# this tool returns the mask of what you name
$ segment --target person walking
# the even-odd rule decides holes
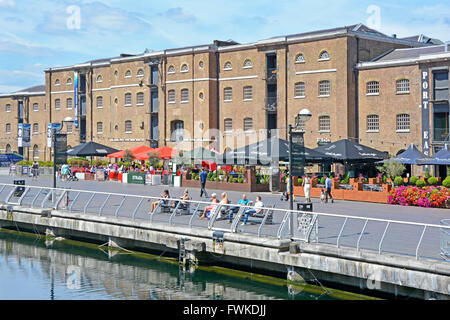
[[[32,167],[32,174],[33,180],[37,180],[38,179],[39,169],[39,165],[37,161],[34,161]]]
[[[305,175],[305,176],[302,184],[304,188],[305,200],[308,204],[309,203],[311,202],[310,196],[311,184],[310,178],[308,174]]]
[[[202,168],[202,172],[201,170],[199,177],[200,176],[201,189],[200,193],[200,197],[202,197],[204,193],[205,195],[205,197],[208,198],[208,196],[207,192],[205,188],[206,187],[207,173],[205,169],[206,168]]]
[[[333,202],[334,204],[334,202],[333,198],[331,194],[332,182],[330,178],[331,177],[327,177],[325,182],[326,192],[326,201],[324,202],[328,203],[328,195],[330,196],[332,204]]]

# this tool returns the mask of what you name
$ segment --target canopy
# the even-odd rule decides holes
[[[195,163],[200,163],[203,161],[210,161],[215,162],[219,156],[218,154],[210,150],[200,147],[187,152],[186,152],[184,156],[189,159],[194,160]]]
[[[10,154],[0,154],[0,166],[8,166],[12,163],[16,163],[22,160],[23,160],[23,156],[22,156],[18,154],[12,153]]]
[[[119,150],[94,142],[90,142],[84,143],[74,147],[67,150],[67,154],[70,156],[82,156],[80,157],[89,156],[97,156],[102,157],[106,156],[111,153],[116,152]]]
[[[375,162],[389,157],[388,152],[382,152],[377,150],[346,139],[342,139],[333,143],[327,144],[314,149],[314,150],[322,153],[329,157],[335,161],[341,161],[349,163],[362,163]]]
[[[229,152],[227,152],[219,156],[223,163],[230,164],[234,163],[239,164],[264,164],[269,165],[272,160],[277,159],[280,161],[289,161],[289,141],[284,140],[273,136],[272,138],[263,140]],[[316,151],[305,147],[304,149],[306,162],[319,162],[326,161],[328,157],[322,153]]]
[[[147,146],[139,146],[129,149],[128,149],[135,158],[138,154],[141,154],[145,152],[147,153],[151,151],[152,151],[156,150]],[[114,158],[118,158],[122,159],[124,157],[126,149],[121,151],[115,152],[107,155],[107,157]]]
[[[430,158],[425,155],[417,149],[413,143],[411,143],[409,148],[405,151],[399,155],[398,155],[392,160],[405,164],[416,165],[420,164],[417,162],[419,159],[424,160],[429,160]]]
[[[159,148],[153,149],[153,151],[159,153],[159,157],[163,159],[171,159],[174,155],[175,157],[176,150],[172,148],[165,146]]]
[[[417,160],[417,164],[422,165],[450,165],[450,148],[448,144],[446,144],[443,148],[432,157],[427,159],[428,158],[419,159]]]

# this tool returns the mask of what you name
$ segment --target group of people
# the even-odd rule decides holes
[[[334,203],[334,200],[331,193],[332,185],[332,181],[330,177],[328,176],[323,176],[326,178],[325,181],[325,188],[321,188],[321,203],[328,203],[328,197],[330,197],[332,203]],[[310,174],[306,174],[303,179],[302,184],[304,188],[305,200],[305,202],[310,203],[311,201],[310,190],[311,192],[311,176]],[[286,195],[285,193],[286,200],[289,200],[290,193],[291,187],[291,182],[289,176],[287,176],[286,179]],[[295,200],[295,196],[293,195],[292,194],[293,200]]]

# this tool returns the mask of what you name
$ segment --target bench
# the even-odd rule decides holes
[[[251,213],[248,217],[247,223],[261,223],[266,216],[267,214],[267,218],[265,222],[267,224],[272,224],[273,222],[273,210],[270,209],[273,209],[275,205],[271,205],[265,208],[262,212],[255,215],[251,215]],[[241,219],[242,221],[244,217],[244,213],[241,217]]]

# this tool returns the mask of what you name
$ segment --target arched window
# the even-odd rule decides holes
[[[32,133],[34,134],[38,134],[39,132],[39,125],[38,123],[34,123],[33,126],[33,127]]]
[[[297,98],[301,98],[305,97],[305,82],[299,82],[295,83],[295,88],[294,97]]]
[[[144,70],[143,69],[139,69],[136,76],[139,77],[143,77],[144,75]]]
[[[125,133],[132,133],[132,122],[131,120],[127,120],[126,122],[125,120]]]
[[[301,53],[297,55],[295,59],[295,63],[305,63],[305,58],[303,54]]]
[[[186,103],[189,102],[189,90],[187,89],[182,89],[181,92],[181,98],[180,102],[182,103]]]
[[[322,80],[324,81],[319,81],[319,96],[329,96],[330,94],[330,81],[328,80]]]
[[[243,68],[246,69],[252,68],[252,61],[250,59],[246,59],[244,62],[244,64]]]
[[[181,67],[181,72],[188,72],[189,69],[188,68],[187,64],[183,64]]]
[[[397,93],[409,93],[410,89],[410,81],[407,79],[401,79],[396,81],[396,89]]]
[[[99,83],[103,82],[103,80],[102,75],[98,75],[96,81]]]
[[[72,98],[67,98],[66,101],[66,109],[71,110],[72,108],[73,102]]]
[[[33,106],[33,111],[35,111],[35,112],[39,111],[39,108],[38,103],[34,103]]]
[[[6,104],[5,109],[6,112],[11,112],[11,104]]]
[[[33,148],[33,159],[35,160],[39,159],[39,152],[38,145],[34,145]]]
[[[232,119],[230,118],[226,118],[224,121],[224,132],[231,132],[233,130]]]
[[[232,70],[232,66],[231,62],[227,61],[224,65],[223,71],[224,70]]]
[[[184,138],[184,122],[180,120],[175,120],[171,122],[171,141],[182,141]]]
[[[408,114],[398,114],[396,117],[396,131],[399,132],[409,132],[410,130],[410,115]]]
[[[125,96],[125,106],[131,106],[132,104],[132,94],[130,93],[126,93]]]
[[[174,74],[175,72],[175,67],[172,65],[168,67],[168,69],[167,73],[170,74]]]
[[[9,144],[7,144],[6,147],[6,153],[9,153],[7,154],[12,153],[11,145]]]
[[[379,130],[379,116],[377,115],[368,115],[367,118],[367,131],[370,132],[378,132]]]
[[[252,90],[252,86],[244,86],[243,91],[243,100],[246,101],[251,101],[253,99]]]
[[[60,81],[61,80],[57,79],[55,81],[55,86],[59,86],[60,85]]]
[[[98,109],[104,108],[103,107],[103,98],[102,96],[98,96],[96,99],[96,105]]]
[[[138,105],[142,105],[140,106],[144,105],[144,93],[140,92],[138,93],[137,94],[137,102],[136,104]]]
[[[224,101],[232,101],[232,89],[231,87],[228,87],[224,88]]]
[[[129,78],[133,76],[132,75],[131,70],[127,70],[125,74],[125,78]]]
[[[379,82],[377,81],[370,81],[366,83],[366,95],[378,95],[379,93]]]
[[[175,103],[176,95],[175,90],[172,89],[168,91],[168,103]]]
[[[329,53],[326,51],[322,51],[319,56],[319,61],[324,60],[329,60],[330,58]]]
[[[72,85],[72,79],[70,78],[68,78],[66,83],[68,84],[66,85]]]
[[[319,117],[319,131],[322,132],[330,132],[330,116],[326,115]]]
[[[244,131],[249,131],[253,130],[253,119],[249,117],[245,118],[244,117],[243,128],[244,126]]]

